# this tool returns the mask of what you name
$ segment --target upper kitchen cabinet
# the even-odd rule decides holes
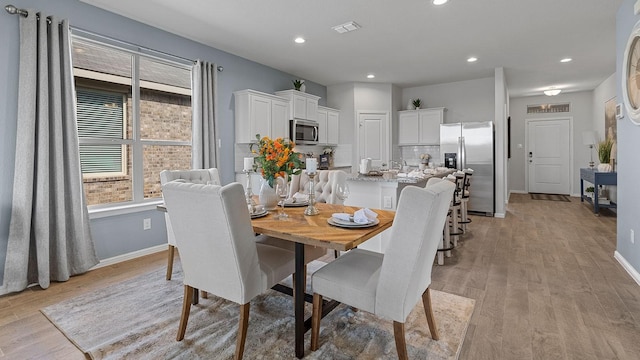
[[[289,110],[290,118],[304,119],[317,121],[318,101],[320,97],[295,90],[285,90],[276,92],[276,95],[285,98],[289,100]]]
[[[339,135],[339,110],[334,109],[321,106],[318,106],[317,114],[318,130],[319,134],[318,139],[319,144],[334,145],[338,145]]]
[[[251,90],[243,90],[234,92],[235,102],[235,125],[236,143],[248,143],[256,141],[256,134],[273,138],[281,137],[288,138],[289,106],[287,99],[269,94]]]
[[[426,109],[399,111],[399,134],[398,145],[439,145],[440,126],[443,122],[445,108],[430,108]]]

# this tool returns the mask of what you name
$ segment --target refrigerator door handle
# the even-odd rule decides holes
[[[466,148],[465,139],[463,135],[459,140],[460,154],[459,170],[462,170],[466,168]]]

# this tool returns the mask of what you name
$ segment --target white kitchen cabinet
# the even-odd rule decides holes
[[[236,143],[249,143],[255,141],[256,134],[263,136],[268,136],[274,138],[281,137],[288,138],[289,106],[288,100],[277,96],[252,90],[243,90],[234,92],[235,106],[235,123]]]
[[[398,141],[399,145],[439,145],[440,141],[439,137],[440,131],[440,126],[443,122],[445,108],[428,108],[430,109],[408,110],[399,112],[399,136]]]
[[[276,95],[289,100],[289,113],[292,118],[311,120],[317,121],[318,101],[320,97],[295,90],[285,90],[276,92]]]
[[[338,144],[339,136],[339,112],[338,110],[321,106],[318,106],[316,122],[317,121],[319,125],[318,133],[319,131],[319,144],[336,145]]]

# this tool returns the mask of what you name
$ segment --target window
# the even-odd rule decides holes
[[[189,169],[191,165],[191,64],[152,54],[143,53],[138,48],[113,41],[73,35],[73,61],[76,86],[79,144],[85,194],[90,209],[129,204],[142,203],[160,198],[161,192],[159,173],[165,169]]]

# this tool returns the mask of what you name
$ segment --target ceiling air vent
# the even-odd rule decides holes
[[[341,34],[344,33],[353,31],[358,29],[362,27],[353,21],[351,21],[340,25],[334,26],[332,29]]]

